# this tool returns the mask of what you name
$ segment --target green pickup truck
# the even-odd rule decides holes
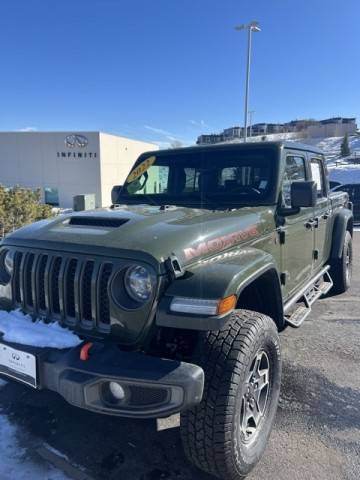
[[[36,367],[28,384],[57,392],[73,405],[99,413],[137,418],[164,417],[181,412],[181,434],[186,455],[199,468],[224,480],[242,478],[255,466],[264,450],[273,424],[278,402],[281,378],[281,351],[279,333],[288,326],[299,327],[310,312],[312,304],[322,295],[347,291],[351,282],[353,215],[347,193],[330,191],[326,165],[321,151],[308,145],[286,142],[261,142],[168,150],[145,153],[138,159],[123,185],[113,188],[113,204],[110,208],[61,216],[22,228],[5,238],[0,249],[0,305],[3,310],[20,310],[34,317],[66,326],[80,337],[82,344],[68,349],[43,348],[8,343],[0,335],[0,345],[12,348],[13,355],[36,359]],[[25,380],[11,363],[1,373],[19,381]]]

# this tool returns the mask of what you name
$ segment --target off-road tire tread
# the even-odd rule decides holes
[[[199,362],[205,371],[205,385],[202,403],[181,414],[181,435],[185,453],[189,460],[199,468],[217,477],[232,480],[237,480],[244,477],[233,460],[231,431],[236,397],[236,391],[242,374],[250,361],[251,347],[257,338],[271,334],[277,335],[277,329],[273,320],[265,315],[253,311],[239,310],[232,315],[232,319],[221,330],[206,332],[203,339]]]
[[[333,261],[330,272],[334,284],[331,293],[334,294],[341,294],[347,291],[349,287],[346,281],[346,267],[344,257],[347,244],[350,242],[352,250],[352,238],[350,232],[346,231],[342,253],[341,258]]]

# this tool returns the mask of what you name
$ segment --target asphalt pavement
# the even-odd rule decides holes
[[[322,299],[315,304],[311,315],[299,330],[289,328],[281,335],[283,355],[283,376],[280,403],[273,432],[267,449],[261,461],[248,478],[252,480],[359,480],[360,476],[360,261],[355,256],[353,287],[344,295]],[[17,429],[17,441],[31,461],[40,463],[49,461],[73,479],[112,480],[190,480],[210,480],[210,478],[187,463],[182,451],[179,432],[179,418],[175,416],[165,421],[136,421],[92,414],[70,406],[59,396],[50,392],[34,392],[16,383],[8,383],[0,391],[0,410]],[[355,233],[355,252],[360,250],[360,233]],[[0,463],[0,480],[2,468]]]

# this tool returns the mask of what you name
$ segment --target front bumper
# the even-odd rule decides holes
[[[1,341],[9,346],[35,355],[37,359],[38,389],[48,389],[58,393],[68,402],[75,406],[95,412],[112,415],[137,418],[151,418],[164,417],[188,408],[199,403],[202,397],[204,384],[204,372],[199,366],[187,363],[153,357],[138,353],[121,351],[116,345],[95,343],[91,349],[89,359],[85,361],[80,360],[80,352],[82,345],[63,351],[46,348],[37,348],[9,343]],[[119,402],[110,401],[107,388],[110,382],[117,382],[124,388],[127,394],[124,400]]]

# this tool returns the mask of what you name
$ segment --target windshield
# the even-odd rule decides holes
[[[119,196],[119,203],[149,203],[155,205],[173,204],[207,208],[217,208],[241,205],[257,205],[269,203],[274,184],[275,150],[267,148],[249,149],[225,151],[217,150],[209,151],[170,153],[162,153],[141,157],[128,176]]]

